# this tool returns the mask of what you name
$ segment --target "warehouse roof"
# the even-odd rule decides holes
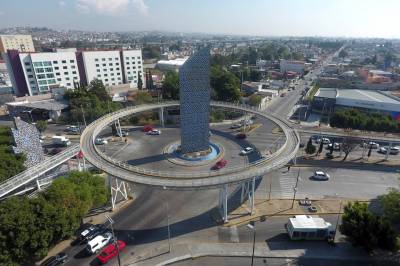
[[[371,101],[375,102],[390,103],[398,104],[400,103],[400,99],[396,99],[396,97],[390,96],[378,91],[365,90],[351,89],[336,89],[337,93],[336,98],[344,98],[354,100]]]
[[[320,88],[316,93],[314,96],[314,97],[318,97],[325,98],[335,99],[337,94],[337,89],[335,88]]]

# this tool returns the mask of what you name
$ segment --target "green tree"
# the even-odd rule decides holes
[[[94,95],[101,101],[110,101],[111,99],[111,97],[107,91],[107,90],[102,81],[98,79],[95,79],[91,81],[88,87],[88,91]]]
[[[36,121],[36,126],[40,133],[41,131],[41,133],[44,132],[46,130],[48,123],[47,125],[47,121],[43,120],[40,120]]]
[[[235,75],[219,66],[211,66],[211,74],[210,78],[211,86],[215,92],[215,99],[221,101],[227,101],[234,102],[239,101],[240,97],[240,81]]]
[[[145,91],[139,91],[134,97],[134,103],[137,105],[149,103],[151,103],[153,102],[153,98],[152,98],[151,94]]]
[[[178,73],[173,71],[170,71],[166,73],[163,83],[163,98],[167,99],[171,99],[178,100],[179,98],[179,78]]]
[[[314,154],[316,151],[316,147],[317,146],[313,145],[312,141],[311,137],[307,143],[305,150],[306,153],[309,154]]]
[[[382,205],[384,213],[384,216],[388,218],[391,222],[395,224],[399,224],[400,222],[400,190],[398,189],[392,188],[388,193],[379,197],[379,199]]]
[[[259,107],[261,103],[262,99],[262,97],[261,96],[256,94],[252,94],[249,98],[249,102],[248,100],[249,105]]]
[[[259,71],[251,70],[249,75],[249,79],[252,81],[253,81],[257,82],[261,80],[262,76],[260,72]]]

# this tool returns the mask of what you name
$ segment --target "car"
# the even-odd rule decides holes
[[[223,168],[227,165],[228,161],[224,159],[222,159],[218,161],[212,168],[212,170],[219,170]]]
[[[317,207],[313,206],[309,206],[308,209],[308,211],[314,213],[318,211]]]
[[[153,129],[153,130],[146,132],[146,134],[151,135],[161,135],[161,130]]]
[[[108,141],[102,138],[96,138],[95,140],[95,144],[98,145],[103,145],[108,144]]]
[[[248,147],[244,148],[244,149],[240,151],[240,155],[246,155],[251,154],[254,150],[254,149],[250,147]]]
[[[242,133],[240,133],[236,135],[236,138],[239,139],[246,139],[247,138],[246,134]]]
[[[330,178],[329,174],[326,173],[320,170],[318,170],[314,172],[313,179],[318,180],[329,180]]]
[[[68,127],[64,130],[67,132],[71,134],[79,134],[80,132],[80,128],[78,126],[74,126],[74,125],[72,126],[66,126]]]
[[[365,143],[364,142],[360,144],[361,147],[374,149],[378,149],[380,145],[379,144],[375,142],[371,142]]]
[[[60,265],[68,261],[68,255],[65,253],[61,252],[54,256],[52,256],[45,260],[41,265],[42,266],[53,266]]]
[[[230,125],[230,129],[237,129],[241,127],[243,125],[239,124],[235,124],[231,126]]]
[[[105,264],[113,258],[117,256],[118,254],[117,246],[120,252],[121,251],[126,247],[126,243],[120,240],[117,240],[117,243],[112,243],[107,246],[97,257],[101,264]]]
[[[88,227],[79,234],[79,240],[82,242],[87,242],[91,240],[101,233],[106,229],[101,225],[91,225]]]
[[[112,235],[111,231],[106,231],[103,233],[98,235],[88,242],[86,246],[86,249],[89,254],[93,254],[98,252],[99,251],[104,247],[110,243],[113,239],[113,235]]]
[[[146,133],[155,129],[154,128],[152,125],[145,125],[142,129],[142,131]]]
[[[326,149],[330,150],[332,147],[333,145],[333,150],[340,150],[340,143],[334,142],[335,143],[331,143],[327,145]]]
[[[316,143],[320,144],[322,140],[323,145],[324,144],[330,144],[331,143],[330,139],[326,138],[321,138],[323,139],[319,138],[316,140]]]
[[[300,200],[299,203],[300,205],[305,206],[310,206],[312,205],[312,201],[310,200],[308,200],[310,199],[306,197],[304,200]]]
[[[389,154],[394,155],[395,155],[399,154],[400,150],[400,148],[398,147],[391,147],[390,150]],[[378,151],[379,153],[386,154],[388,149],[388,147],[380,147]]]

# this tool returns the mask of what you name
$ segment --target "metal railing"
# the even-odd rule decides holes
[[[119,170],[123,169],[138,175],[137,179],[143,179],[139,176],[176,180],[179,179],[182,183],[187,179],[199,179],[231,175],[235,180],[237,175],[245,170],[255,176],[260,175],[274,168],[281,166],[296,156],[300,140],[299,135],[289,126],[288,122],[282,119],[266,113],[257,107],[253,107],[242,104],[222,102],[211,102],[211,106],[221,107],[229,109],[236,109],[260,115],[269,119],[281,127],[286,137],[286,141],[283,146],[269,157],[264,157],[259,160],[247,164],[241,167],[229,167],[216,171],[209,171],[190,173],[181,173],[177,172],[153,170],[130,165],[124,162],[114,159],[100,151],[95,144],[95,140],[98,134],[108,125],[118,119],[131,114],[153,109],[166,107],[179,106],[179,102],[175,101],[168,101],[153,104],[134,106],[123,109],[106,115],[90,124],[82,134],[81,145],[85,154],[89,161],[99,168],[109,173],[118,177],[122,174]],[[97,159],[104,160],[117,167],[112,167],[97,162]],[[90,158],[97,155],[100,158]],[[90,144],[90,148],[84,146]],[[208,178],[207,183],[211,182]],[[148,183],[148,179],[144,181]]]
[[[32,167],[31,167],[16,175],[5,181],[0,184],[0,198],[6,195],[16,189],[32,181],[36,178],[42,175],[52,169],[63,163],[76,155],[80,150],[80,144],[75,144],[60,152],[60,153],[49,158]]]

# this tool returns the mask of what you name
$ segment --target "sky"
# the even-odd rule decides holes
[[[369,37],[400,38],[400,0],[227,0],[0,0],[0,28],[19,26],[43,26],[55,29],[66,29],[100,31],[136,31],[151,30],[177,32],[270,36],[321,36],[344,37]]]

